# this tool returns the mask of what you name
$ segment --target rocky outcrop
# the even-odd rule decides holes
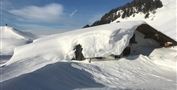
[[[95,26],[109,23],[117,19],[118,18],[125,18],[131,16],[135,16],[137,12],[138,13],[144,13],[144,18],[148,18],[150,14],[150,12],[154,14],[157,12],[155,11],[157,8],[161,8],[163,5],[161,1],[159,0],[133,0],[133,1],[122,6],[111,10],[111,11],[107,13],[103,16],[102,17],[100,20],[96,21],[91,25],[89,26]]]

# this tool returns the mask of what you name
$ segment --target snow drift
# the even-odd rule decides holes
[[[177,49],[171,48],[164,48],[160,49],[155,49],[149,57],[141,55],[135,56],[131,56],[117,60],[94,61],[90,64],[84,61],[78,62],[74,61],[70,62],[60,62],[48,65],[42,68],[30,73],[24,74],[15,78],[10,79],[2,82],[0,84],[3,90],[17,90],[21,89],[26,90],[35,90],[39,89],[46,90],[83,90],[125,90],[135,90],[139,89],[148,90],[176,90],[177,83],[176,82],[176,65],[175,65],[177,58],[176,53]],[[5,76],[14,75],[11,70],[15,72],[13,69],[15,66],[16,71],[21,70],[21,72],[29,68],[25,68],[28,64],[25,65],[21,63],[18,64],[10,65],[6,67],[2,68],[3,73],[12,72]],[[21,65],[24,65],[23,68],[20,68]],[[170,55],[165,54],[168,52]],[[33,68],[32,65],[30,68]],[[28,63],[30,62],[25,62]]]
[[[133,36],[134,32],[138,26],[144,23],[145,22],[139,21],[131,21],[133,22],[128,22],[116,23],[98,26],[84,29],[77,30],[47,37],[38,39],[33,42],[33,43],[22,46],[19,47],[15,49],[13,57],[7,62],[3,65],[6,65],[5,68],[9,66],[10,67],[17,64],[20,64],[20,66],[12,68],[14,69],[10,72],[4,73],[3,74],[11,73],[11,72],[16,73],[20,75],[20,74],[30,72],[42,67],[48,64],[56,62],[62,60],[70,60],[72,59],[74,55],[74,51],[73,49],[77,44],[81,44],[83,48],[82,52],[86,58],[91,57],[108,56],[112,54],[118,55],[122,54],[121,53],[128,44],[131,37]],[[6,78],[6,74],[3,79],[0,81],[6,80],[13,77],[7,77]],[[26,70],[22,70],[18,71],[19,68],[26,68]]]
[[[0,51],[1,55],[12,55],[13,53],[14,48],[18,46],[25,45],[23,44],[31,43],[34,38],[36,38],[36,36],[30,33],[19,31],[11,27],[7,26],[1,26],[0,29],[0,44],[1,42],[0,47]]]

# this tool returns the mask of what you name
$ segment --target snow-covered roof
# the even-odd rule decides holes
[[[144,23],[145,22],[139,21],[131,21],[127,22],[115,23],[103,25],[77,30],[72,31],[60,34],[50,36],[35,40],[33,43],[22,46],[15,48],[13,57],[6,63],[4,64],[7,65],[19,63],[28,64],[28,65],[24,67],[29,68],[31,68],[31,64],[34,68],[33,69],[22,72],[24,73],[32,71],[33,71],[46,65],[52,63],[62,60],[69,60],[74,57],[74,52],[73,48],[78,44],[82,45],[83,50],[82,52],[86,58],[89,57],[105,56],[113,54],[118,55],[120,55],[124,49],[128,44],[131,37],[133,36],[134,32],[138,26]],[[18,68],[20,67],[15,67]]]

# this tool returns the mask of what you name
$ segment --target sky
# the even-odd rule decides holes
[[[1,19],[0,25],[2,26],[6,24],[17,28],[21,30],[32,31],[41,31],[45,32],[45,31],[49,32],[56,31],[61,32],[69,30],[81,28],[87,24],[90,24],[97,20],[107,12],[108,12],[112,9],[120,6],[126,4],[126,3],[132,1],[130,0],[0,0],[0,21]]]

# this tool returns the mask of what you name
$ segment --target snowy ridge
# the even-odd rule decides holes
[[[15,28],[8,26],[0,26],[1,34],[1,38],[10,38],[23,39],[32,39],[36,38],[35,35],[32,34],[28,32],[27,34],[27,32],[23,32],[15,29]]]
[[[177,41],[177,37],[176,22],[176,0],[161,0],[163,4],[163,7],[162,8],[158,8],[158,9],[154,11],[157,13],[153,14],[154,13],[150,12],[149,18],[144,18],[144,13],[139,13],[135,14],[135,16],[132,16],[134,15],[125,18],[119,18],[114,21],[114,22],[121,21],[131,21],[142,20],[146,22],[153,27],[159,31],[163,33],[168,36]],[[120,12],[122,11],[118,11],[116,12]]]
[[[7,26],[0,26],[0,43],[1,41],[0,51],[1,55],[9,55],[13,54],[13,51],[15,47],[19,46],[32,42],[32,40],[36,38],[36,36],[30,33],[19,31],[11,27]]]

